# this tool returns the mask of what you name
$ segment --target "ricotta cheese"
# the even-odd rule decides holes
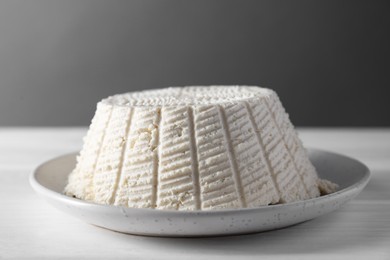
[[[175,87],[163,89],[134,92],[111,96],[99,102],[74,170],[70,175],[65,194],[96,203],[141,208],[151,208],[169,210],[205,210],[243,208],[248,208],[313,198],[336,190],[336,184],[319,179],[315,169],[309,160],[305,150],[276,93],[270,89],[246,86],[201,86],[197,87]]]

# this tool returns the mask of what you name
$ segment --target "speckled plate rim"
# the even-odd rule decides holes
[[[357,160],[341,154],[315,149],[308,149],[308,153],[321,178],[329,179],[340,185],[341,189],[331,194],[312,199],[290,203],[242,209],[228,209],[208,211],[179,211],[130,208],[98,204],[77,199],[62,194],[59,190],[65,186],[67,177],[74,166],[77,153],[71,153],[54,158],[43,163],[29,176],[31,187],[42,197],[55,207],[63,211],[94,225],[118,232],[141,235],[179,237],[208,236],[215,236],[241,234],[265,231],[281,228],[303,222],[333,211],[337,209],[360,193],[367,184],[370,178],[370,172],[367,166]],[[343,181],[334,181],[335,175],[331,175],[331,171],[339,171],[344,173],[338,175]],[[348,178],[347,173],[357,175],[353,178]],[[343,171],[342,166],[347,168]]]

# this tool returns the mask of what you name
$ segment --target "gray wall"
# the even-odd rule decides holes
[[[122,92],[175,85],[214,84],[255,84],[275,89],[279,94],[294,123],[300,126],[390,126],[390,105],[388,91],[390,66],[389,7],[386,1],[262,1],[225,0],[185,1],[180,0],[154,1],[140,0],[134,1],[71,1],[35,0],[27,1],[0,1],[0,126],[41,126],[88,125],[95,109],[96,102],[109,95]]]

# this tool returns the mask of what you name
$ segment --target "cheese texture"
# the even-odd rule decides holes
[[[285,203],[312,198],[335,191],[336,185],[328,181],[320,180],[277,95],[274,91],[265,88],[241,86],[209,86],[207,87],[179,87],[128,93],[108,97],[97,104],[96,112],[84,141],[84,145],[77,159],[77,165],[70,175],[65,191],[67,195],[101,204],[107,204],[138,208],[149,208],[169,210],[202,210],[248,208],[281,203]]]

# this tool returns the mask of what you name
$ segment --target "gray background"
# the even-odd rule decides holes
[[[273,88],[280,96],[294,123],[299,126],[390,126],[389,77],[390,68],[389,7],[386,1],[228,1],[149,1],[145,0],[129,1],[46,1],[42,0],[22,1],[0,1],[0,126],[51,126],[88,125],[93,115],[96,102],[109,95],[136,90],[180,85],[215,84],[252,84]]]

